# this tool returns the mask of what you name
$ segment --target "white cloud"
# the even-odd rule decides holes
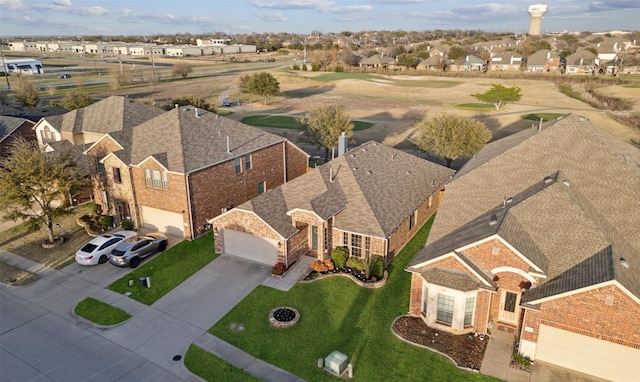
[[[323,9],[334,5],[337,3],[334,1],[318,0],[285,0],[283,1],[273,1],[269,2],[261,1],[253,1],[252,3],[255,7],[272,9],[289,10],[312,9]]]
[[[72,6],[71,0],[55,0],[52,2],[56,5],[62,6],[64,7],[68,7]]]
[[[0,9],[5,9],[11,11],[18,11],[24,9],[24,4],[23,6],[22,0],[0,0]]]

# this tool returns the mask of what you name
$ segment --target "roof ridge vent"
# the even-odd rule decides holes
[[[621,257],[619,260],[620,263],[623,267],[628,268],[629,268],[629,264],[627,260],[626,259]]]
[[[492,226],[496,225],[498,222],[497,214],[496,216],[495,214],[491,216],[491,221],[490,219],[489,225]]]

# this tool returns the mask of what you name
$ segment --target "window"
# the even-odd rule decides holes
[[[313,251],[317,251],[318,249],[318,227],[316,226],[311,226],[311,250]]]
[[[351,256],[358,257],[356,258],[361,258],[362,256],[362,236],[360,235],[355,234],[351,234]]]
[[[349,234],[345,232],[343,232],[343,247],[348,248],[349,248]]]
[[[122,183],[120,168],[116,167],[112,167],[112,170],[114,181],[115,182],[119,184]]]
[[[150,169],[146,169],[144,170],[146,185],[148,187],[152,187],[152,182],[151,171]]]
[[[245,166],[245,170],[250,170],[252,167],[251,159],[251,155],[249,154],[248,154],[244,156]]]
[[[55,141],[55,137],[53,132],[52,132],[48,126],[45,126],[42,131],[41,133],[41,137],[43,144],[47,144]]]
[[[439,292],[438,296],[438,300],[437,321],[443,323],[451,325],[452,324],[453,312],[455,297],[446,295]]]
[[[106,172],[104,164],[99,161],[101,160],[97,157],[95,157],[95,162],[96,170],[98,174],[106,174]]]
[[[323,242],[324,250],[328,250],[329,246],[329,241],[328,233],[329,235],[328,229],[326,226],[323,231],[324,235],[323,238]]]
[[[162,172],[162,186],[163,190],[168,190],[169,187],[168,182],[168,175],[166,172]]]
[[[259,183],[258,184],[258,194],[261,194],[265,192],[266,187],[266,183],[264,181]]]
[[[152,170],[153,178],[153,187],[156,188],[160,189],[162,187],[161,172],[157,170]]]
[[[422,298],[422,312],[427,313],[428,303],[428,289],[426,285],[423,285]]]
[[[235,158],[234,162],[235,166],[235,172],[236,174],[240,174],[242,172],[241,159],[242,158]]]
[[[475,297],[467,297],[465,303],[465,308],[464,321],[463,325],[468,326],[472,325],[472,322],[475,305]]]
[[[416,219],[416,215],[417,211],[413,211],[415,212],[411,214],[409,218],[409,230],[411,230],[415,225]]]

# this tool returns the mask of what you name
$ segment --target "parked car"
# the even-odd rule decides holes
[[[66,74],[61,74],[57,77],[60,79],[64,79],[73,77],[69,74],[64,73]]]
[[[230,101],[229,102],[228,98],[224,98],[224,99],[222,103],[223,106],[227,107],[231,106]]]
[[[75,261],[82,265],[93,265],[106,263],[109,259],[109,255],[116,245],[122,241],[136,236],[138,234],[134,231],[123,230],[112,234],[103,234],[94,238],[84,245],[81,249],[76,252]]]
[[[115,266],[136,268],[140,264],[141,260],[155,253],[164,251],[167,247],[168,243],[166,236],[159,234],[150,234],[128,239],[117,245],[112,251],[109,260],[110,263]]]

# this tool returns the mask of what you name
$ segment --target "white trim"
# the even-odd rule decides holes
[[[326,220],[322,219],[318,214],[313,211],[308,210],[306,209],[298,208],[294,208],[286,212],[287,217],[288,216],[292,216],[293,213],[298,211],[307,212],[314,215],[315,216],[321,221],[324,222],[326,222]]]
[[[465,262],[454,252],[450,252],[446,254],[430,260],[411,268],[415,268],[419,267],[424,268],[429,264],[437,262],[452,257],[456,259],[460,263],[477,279],[481,281],[485,286],[493,286],[482,277],[472,268]],[[420,272],[423,270],[417,270],[416,268],[415,272]],[[445,268],[448,269],[450,268]]]
[[[533,284],[537,282],[534,278],[534,277],[518,268],[506,266],[502,266],[492,269],[490,272],[495,275],[496,274],[502,272],[509,272],[518,274],[524,277]]]
[[[142,167],[147,161],[151,160],[158,164],[161,167],[168,172],[169,172],[169,169],[167,168],[155,158],[152,156],[148,156],[137,164],[138,165],[133,165],[132,163],[132,166],[138,167]]]
[[[342,232],[350,234],[354,234],[359,235],[364,237],[367,236],[373,238],[381,239],[386,241],[390,240],[388,238],[384,237],[371,235],[362,233],[363,232],[350,231],[335,227],[336,226],[333,226],[333,230]]]
[[[640,299],[633,294],[626,288],[620,284],[617,280],[611,280],[602,283],[596,284],[562,293],[531,301],[526,303],[529,304],[534,305],[546,302],[560,298],[562,298],[577,294],[607,286],[615,286],[631,298],[638,304],[640,304]]]
[[[219,219],[225,216],[234,212],[241,213],[246,213],[254,215],[256,217],[282,240],[286,242],[287,238],[285,238],[270,225],[265,221],[257,214],[253,211],[246,210],[235,207],[213,218],[207,220],[208,223],[213,225]],[[240,232],[249,233],[244,231],[238,231]],[[300,231],[298,229],[296,233]],[[234,230],[237,231],[239,230]],[[256,236],[258,235],[253,235]]]
[[[128,165],[125,163],[112,152],[110,152],[110,153],[103,157],[99,162],[104,164],[107,159],[111,157],[115,157],[117,160],[118,161],[123,164],[125,168],[128,168]]]

